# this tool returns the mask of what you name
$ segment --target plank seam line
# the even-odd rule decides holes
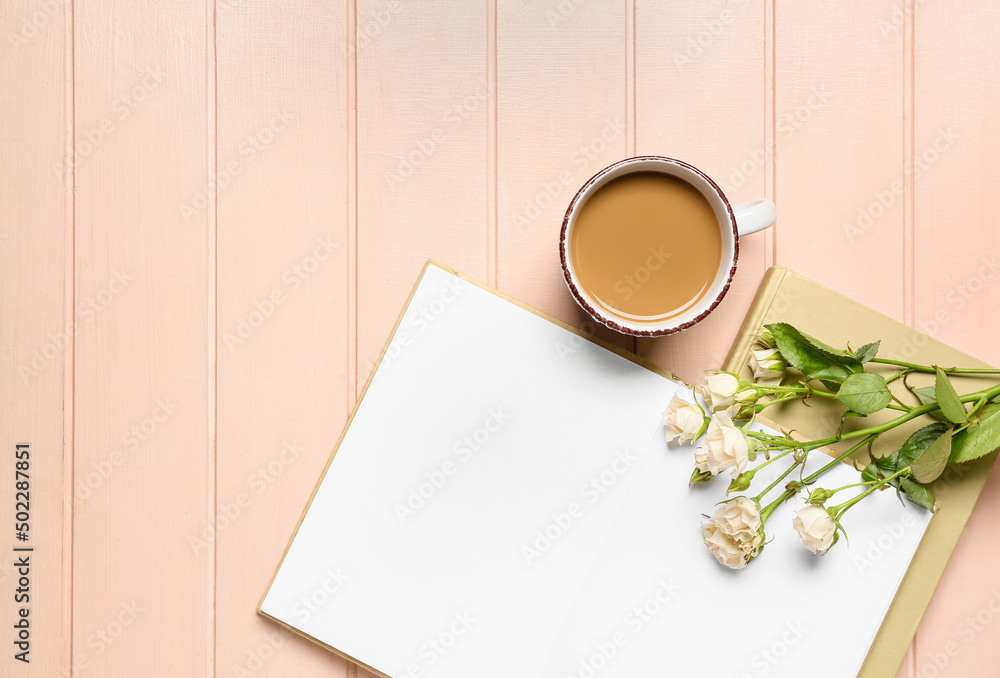
[[[355,0],[346,0],[346,76],[346,141],[347,191],[346,229],[347,243],[347,301],[348,305],[347,352],[347,417],[351,413],[361,386],[358,371],[358,337],[359,333],[358,310],[359,281],[358,260],[358,140],[357,102],[358,98],[357,73],[357,9]]]
[[[637,39],[636,27],[637,0],[626,0],[625,51],[625,86],[626,156],[635,156],[637,152]],[[638,337],[631,337],[628,342],[627,347],[633,354],[638,354],[640,349],[640,341]]]
[[[637,153],[637,44],[636,22],[637,6],[636,0],[626,0],[626,95],[625,99],[626,117],[626,123],[628,130],[626,134],[626,155],[633,156]]]
[[[359,281],[358,262],[358,104],[357,11],[356,0],[346,0],[345,42],[346,56],[346,84],[345,111],[346,119],[345,140],[346,154],[344,159],[347,171],[346,222],[347,252],[347,313],[348,317],[347,338],[347,402],[346,416],[350,418],[360,389],[360,381],[358,371],[358,339],[359,333],[358,310]],[[357,678],[357,665],[345,660],[344,669],[345,678]]]
[[[217,413],[218,401],[217,384],[218,296],[218,222],[217,217],[218,199],[216,190],[208,203],[206,216],[207,224],[207,335],[207,454],[208,495],[207,500],[208,524],[216,525],[218,484],[217,461]],[[206,52],[205,69],[206,91],[206,181],[216,181],[218,144],[217,77],[217,63],[216,12],[215,0],[206,0]],[[217,543],[212,539],[207,554],[208,617],[207,622],[207,677],[212,678],[216,675],[217,612]]]
[[[487,94],[488,100],[487,110],[488,146],[487,249],[487,283],[493,287],[498,287],[499,246],[498,223],[499,218],[498,209],[498,72],[497,66],[498,40],[497,20],[498,0],[491,0],[488,5],[487,22],[487,58],[488,80]]]
[[[915,185],[914,179],[915,153],[915,22],[916,8],[913,1],[904,2],[905,15],[903,40],[904,60],[904,115],[903,144],[904,148],[903,253],[904,260],[903,266],[904,322],[913,328],[915,321]]]
[[[916,6],[912,0],[905,0],[904,5],[903,55],[904,61],[903,85],[904,89],[904,137],[903,142],[904,150],[903,251],[904,323],[912,327],[915,323],[915,295],[916,291],[915,276],[915,194],[914,178],[915,152],[915,44]],[[910,644],[908,673],[913,678],[917,676],[917,650],[919,631],[919,627]]]
[[[62,635],[60,662],[62,675],[69,676],[72,672],[73,634],[73,578],[75,449],[74,430],[75,408],[75,179],[74,159],[75,139],[75,113],[74,0],[66,0],[64,6],[64,146],[63,179],[65,220],[64,231],[65,264],[64,273],[64,331],[66,338],[64,350],[63,439],[63,493],[62,572],[63,576],[61,629]]]
[[[776,69],[776,0],[764,0],[764,60],[765,94],[764,98],[765,170],[765,196],[777,203],[776,181],[777,177],[777,150],[776,114],[777,104]],[[779,216],[778,223],[765,231],[765,269],[776,265],[778,260],[778,229],[780,222]]]

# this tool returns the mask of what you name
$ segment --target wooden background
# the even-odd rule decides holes
[[[580,183],[608,163],[633,154],[665,154],[692,162],[719,180],[734,202],[767,195],[778,203],[779,225],[744,240],[736,286],[712,318],[675,338],[620,342],[690,378],[719,365],[767,266],[785,265],[989,362],[1000,365],[1000,231],[995,214],[1000,166],[1000,6],[989,0],[689,0],[469,0],[441,1],[173,0],[159,3],[94,0],[5,0],[0,7],[0,208],[0,356],[4,377],[0,399],[5,456],[20,442],[32,443],[33,642],[30,668],[11,660],[12,554],[3,555],[4,676],[356,676],[360,670],[255,615],[255,606],[422,263],[432,256],[571,323],[586,326],[559,277],[556,236],[564,208]],[[1000,661],[1000,548],[993,523],[1000,513],[1000,478],[993,474],[899,675],[908,678],[992,675]],[[3,516],[13,505],[13,460],[1,462]]]

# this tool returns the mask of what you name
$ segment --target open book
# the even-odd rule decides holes
[[[790,525],[796,500],[779,509],[767,524],[774,539],[751,565],[738,573],[719,566],[702,542],[700,522],[722,496],[725,479],[689,489],[693,449],[666,443],[660,414],[675,393],[694,399],[688,386],[622,352],[596,344],[564,325],[432,262],[427,265],[260,605],[261,613],[386,677],[580,678],[797,676],[821,657],[824,676],[857,676],[932,517],[888,492],[876,494],[849,517],[850,542],[817,559],[803,547]],[[855,482],[858,474],[846,465],[830,473],[830,487]]]

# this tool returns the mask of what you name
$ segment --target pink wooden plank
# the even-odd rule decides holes
[[[849,9],[836,2],[805,3],[775,0],[775,86],[776,194],[782,225],[778,233],[776,261],[897,319],[904,320],[904,100],[904,38],[902,29],[886,31],[880,28],[903,3],[854,3]]]
[[[256,605],[269,582],[302,511],[346,421],[353,380],[348,378],[349,324],[348,320],[347,121],[348,24],[344,3],[274,2],[217,6],[218,112],[217,170],[218,240],[218,470],[216,530],[202,540],[217,549],[216,670],[219,676],[347,676],[347,661],[255,614]],[[306,589],[307,605],[317,607],[312,598],[336,604],[324,591]]]
[[[3,663],[13,674],[30,678],[48,678],[59,674],[63,658],[68,659],[68,633],[64,635],[63,622],[69,582],[63,576],[64,512],[63,492],[64,392],[66,382],[67,310],[66,277],[67,255],[72,256],[72,245],[67,242],[66,193],[63,181],[69,179],[62,169],[67,125],[64,92],[64,10],[59,4],[40,14],[36,2],[12,2],[0,14],[0,79],[8,95],[0,109],[0,203],[4,208],[4,224],[0,232],[0,367],[5,386],[0,391],[0,428],[3,453],[0,494],[6,524],[4,553],[0,561],[0,587],[4,592],[0,609],[6,626]],[[29,559],[27,600],[21,582],[21,558]],[[28,459],[17,459],[18,444],[27,444]],[[23,641],[15,624],[27,624],[29,637]],[[17,532],[25,532],[26,541],[15,540]],[[22,609],[30,610],[26,619],[19,616]],[[14,548],[35,549],[15,552]]]
[[[435,258],[481,280],[488,274],[487,208],[489,197],[488,107],[493,87],[487,60],[488,2],[452,1],[425,5],[403,2],[358,2],[357,99],[357,130],[358,184],[357,227],[358,391],[362,388],[426,259]]]
[[[82,0],[75,3],[75,135],[81,158],[76,167],[76,268],[77,316],[75,398],[75,463],[77,486],[74,544],[74,675],[128,676],[147,675],[207,676],[210,641],[209,551],[192,551],[188,539],[202,531],[209,512],[208,403],[208,269],[206,215],[186,220],[181,208],[206,187],[206,4],[201,0],[149,5]]]
[[[714,177],[734,203],[765,196],[769,189],[765,182],[773,148],[766,121],[765,68],[766,63],[764,9],[760,3],[713,1],[692,6],[639,0],[636,5],[636,154],[664,155],[688,161]],[[704,371],[721,366],[768,263],[770,234],[760,233],[742,239],[738,275],[725,299],[714,314],[695,327],[675,336],[638,342],[639,353],[660,363],[684,379],[699,380]],[[779,216],[788,224],[784,207],[779,204]]]
[[[914,215],[916,327],[991,363],[1000,366],[1000,347],[996,340],[1000,322],[994,310],[1000,301],[1000,240],[994,206],[996,185],[1000,176],[1000,138],[1000,91],[996,86],[1000,55],[996,39],[1000,16],[996,3],[968,0],[916,4],[915,20]],[[996,643],[1000,630],[1000,573],[994,565],[1000,555],[995,533],[996,516],[1000,513],[1000,470],[994,469],[959,543],[918,632],[916,647],[916,676],[961,677],[994,673],[1000,661],[1000,646]]]
[[[577,4],[548,0],[533,2],[499,2],[497,20],[497,146],[498,283],[501,290],[583,329],[632,348],[633,340],[599,326],[574,302],[564,283],[558,255],[559,232],[567,205],[580,186],[598,170],[627,155],[631,135],[624,60],[628,52],[626,4],[589,3]]]

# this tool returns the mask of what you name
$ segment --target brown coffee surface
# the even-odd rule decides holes
[[[705,197],[687,182],[656,172],[636,172],[613,179],[590,196],[578,213],[569,244],[570,257],[579,283],[607,314],[633,322],[658,322],[678,316],[702,300],[716,276],[722,255],[722,237],[716,214]]]

